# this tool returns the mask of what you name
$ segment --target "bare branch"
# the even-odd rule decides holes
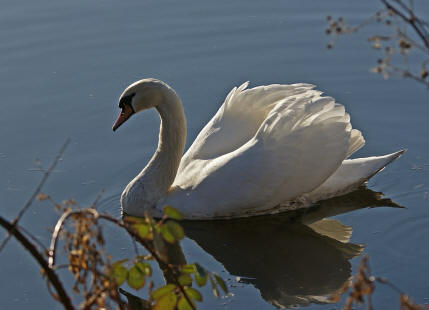
[[[16,223],[11,223],[6,220],[0,216],[0,225],[7,230],[10,236],[14,236],[19,242],[31,255],[38,263],[40,265],[48,279],[55,289],[58,295],[59,299],[63,306],[67,310],[74,310],[71,300],[54,270],[51,269],[48,264],[44,257],[37,249],[16,227]]]
[[[14,231],[19,221],[32,204],[36,197],[37,197],[49,176],[56,166],[61,158],[70,141],[69,137],[60,149],[55,159],[50,166],[45,172],[41,180],[33,193],[27,201],[24,206],[20,211],[17,216],[12,222],[12,229],[8,231],[8,234],[1,244],[0,247],[0,252],[4,248]]]
[[[411,17],[408,17],[399,10],[392,5],[386,0],[381,0],[381,2],[385,5],[387,9],[391,10],[393,12],[411,26],[422,40],[427,48],[429,48],[429,38],[424,34],[425,30],[420,28],[419,24],[413,12],[400,1],[395,1],[398,3],[403,7],[405,6],[407,12],[409,12],[410,16]]]

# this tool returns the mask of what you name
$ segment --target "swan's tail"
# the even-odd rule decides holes
[[[346,194],[354,190],[367,181],[373,176],[385,168],[389,164],[402,155],[407,150],[403,150],[383,156],[378,156],[345,160],[343,162],[339,169],[321,185],[310,193],[306,195],[308,199],[314,202],[324,199],[327,199],[336,196]]]

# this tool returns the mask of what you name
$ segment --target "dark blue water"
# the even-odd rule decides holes
[[[189,262],[197,261],[227,278],[233,295],[216,301],[206,290],[204,309],[227,308],[271,309],[276,306],[309,305],[309,309],[332,309],[332,305],[323,306],[323,296],[337,289],[356,269],[361,257],[353,244],[362,244],[361,250],[369,255],[373,273],[389,278],[420,303],[428,302],[427,262],[429,257],[429,147],[427,138],[429,131],[429,91],[412,81],[397,79],[385,80],[368,72],[378,56],[365,39],[377,29],[370,27],[353,36],[341,39],[334,50],[324,48],[329,40],[324,33],[327,15],[343,16],[351,23],[359,23],[378,8],[372,1],[204,1],[42,1],[33,2],[17,0],[3,2],[0,14],[0,95],[0,213],[8,218],[14,217],[41,177],[33,161],[39,158],[45,167],[51,162],[62,143],[70,136],[72,142],[44,189],[58,200],[73,197],[82,204],[90,203],[104,188],[100,209],[119,215],[119,196],[123,188],[152,155],[157,143],[159,120],[154,111],[144,113],[113,134],[110,127],[117,113],[117,97],[129,83],[144,77],[156,77],[169,83],[182,98],[188,122],[188,146],[217,109],[231,88],[250,79],[251,85],[302,82],[312,83],[344,105],[351,114],[354,127],[362,131],[368,143],[355,156],[380,155],[407,148],[406,154],[369,182],[369,189],[383,193],[404,208],[380,207],[369,209],[373,193],[368,192],[323,206],[307,224],[328,215],[353,229],[351,244],[333,239],[332,231],[348,231],[337,222],[329,222],[310,230],[307,225],[272,219],[256,223],[240,223],[213,227],[209,224],[189,228],[189,237],[182,243]],[[0,254],[1,309],[60,308],[50,297],[36,265],[14,240]],[[47,204],[36,203],[21,222],[47,243],[47,228],[54,226],[57,216]],[[380,309],[392,308],[397,302],[397,294],[385,288],[378,288],[373,304]],[[120,237],[111,236],[120,256],[132,252]]]

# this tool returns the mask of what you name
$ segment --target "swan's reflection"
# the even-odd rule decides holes
[[[222,264],[230,274],[239,276],[243,282],[250,283],[260,290],[262,297],[269,302],[279,307],[289,307],[299,305],[307,305],[313,302],[322,303],[328,302],[327,296],[339,290],[351,277],[351,266],[349,260],[362,252],[364,246],[348,242],[352,231],[351,227],[343,225],[337,220],[324,218],[362,208],[383,206],[400,207],[389,199],[382,199],[382,194],[363,188],[348,195],[324,201],[315,207],[271,216],[237,220],[183,222],[188,237],[196,241],[198,245]]]

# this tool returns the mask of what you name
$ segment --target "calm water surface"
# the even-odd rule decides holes
[[[44,189],[58,200],[74,197],[82,204],[90,203],[104,188],[100,209],[119,216],[119,196],[127,182],[143,167],[154,151],[157,143],[159,120],[154,110],[140,115],[113,134],[110,127],[117,113],[117,98],[125,86],[142,77],[156,77],[169,83],[182,98],[188,120],[188,145],[217,109],[231,88],[249,79],[252,85],[275,83],[309,82],[344,104],[351,114],[354,127],[361,129],[368,143],[355,156],[380,155],[407,148],[406,154],[369,182],[368,187],[345,198],[325,202],[307,212],[260,219],[222,223],[192,223],[186,226],[189,237],[182,243],[189,262],[198,261],[207,268],[218,272],[228,280],[233,296],[217,300],[206,291],[203,309],[270,309],[274,307],[302,305],[312,309],[333,309],[332,305],[324,305],[326,295],[338,289],[358,267],[362,252],[368,254],[375,274],[389,278],[420,303],[429,303],[428,261],[429,257],[429,144],[429,92],[415,82],[400,80],[385,80],[367,72],[378,56],[365,41],[373,28],[340,41],[333,51],[326,50],[325,17],[342,15],[352,22],[359,22],[375,10],[374,1],[210,1],[47,1],[4,0],[0,13],[0,92],[2,96],[0,119],[0,213],[12,219],[41,178],[33,161],[38,158],[46,167],[68,136],[73,141]],[[11,241],[0,256],[1,284],[0,309],[60,309],[47,292],[36,265],[15,241]],[[36,203],[21,222],[45,242],[57,217],[48,205]],[[376,310],[391,308],[397,303],[398,295],[387,288],[378,287],[374,301]],[[128,239],[108,231],[113,250],[119,258],[133,253]],[[380,200],[380,191],[389,199]]]

